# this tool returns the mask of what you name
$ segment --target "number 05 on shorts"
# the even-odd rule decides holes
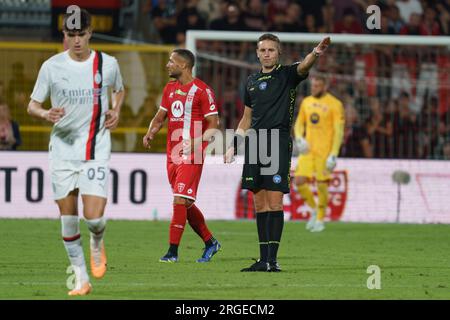
[[[90,160],[86,161],[74,160],[51,160],[50,163],[51,177],[54,200],[64,199],[71,191],[78,188],[81,195],[92,195],[107,198],[109,171],[109,160]]]

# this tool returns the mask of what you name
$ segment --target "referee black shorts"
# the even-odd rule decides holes
[[[246,139],[245,144],[245,162],[243,167],[242,182],[242,188],[250,190],[254,192],[261,190],[279,191],[283,193],[290,193],[290,171],[292,151],[292,141],[290,133],[279,132],[278,138],[269,132],[265,135],[259,133],[253,136],[249,135]]]

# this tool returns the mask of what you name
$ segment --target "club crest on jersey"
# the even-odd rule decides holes
[[[177,100],[173,102],[171,106],[171,112],[174,117],[178,118],[182,116],[184,112],[184,107],[182,102],[178,100]]]
[[[99,85],[101,83],[102,79],[102,78],[101,74],[97,71],[94,77],[94,80],[97,85]]]
[[[263,91],[264,90],[267,88],[267,82],[263,81],[265,82],[261,82],[259,85],[259,89]]]
[[[310,117],[310,119],[311,123],[316,124],[320,121],[320,116],[316,113],[312,113]]]
[[[216,110],[215,109],[215,104],[212,104],[209,109],[210,109],[210,111]]]
[[[178,183],[177,187],[178,191],[179,192],[181,193],[184,189],[185,188],[185,184],[183,183]]]

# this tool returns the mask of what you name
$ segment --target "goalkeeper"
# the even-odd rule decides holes
[[[311,83],[311,95],[305,98],[300,105],[300,110],[295,124],[294,131],[297,148],[300,153],[295,173],[295,183],[301,196],[312,211],[308,222],[306,228],[312,232],[320,232],[325,229],[324,222],[328,201],[328,186],[331,174],[337,163],[337,158],[343,138],[344,124],[344,117],[343,106],[340,100],[327,92],[327,86],[325,78],[321,77],[314,77]],[[317,204],[308,183],[314,176],[316,180],[318,193],[318,202]]]

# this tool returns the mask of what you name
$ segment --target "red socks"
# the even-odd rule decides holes
[[[170,236],[169,243],[175,245],[179,245],[183,233],[187,218],[187,209],[184,205],[180,204],[174,204],[173,207],[173,215],[172,220],[170,226]]]
[[[196,204],[192,204],[192,206],[188,209],[187,210],[187,218],[190,225],[195,232],[201,237],[204,242],[208,241],[212,236],[211,232],[209,230],[206,225],[204,217],[200,210],[194,205]]]
[[[169,240],[170,244],[179,246],[181,239],[187,219],[192,228],[202,239],[205,242],[211,239],[212,235],[206,225],[204,217],[200,210],[193,204],[188,210],[184,205],[180,204],[173,204],[173,215],[172,220],[170,226],[170,238]]]

